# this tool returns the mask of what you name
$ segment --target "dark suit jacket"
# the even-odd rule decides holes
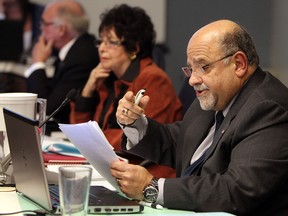
[[[288,215],[288,105],[288,89],[270,74],[258,69],[242,89],[224,120],[217,133],[207,158],[195,175],[189,177],[172,179],[166,179],[164,186],[164,203],[166,207],[171,208],[199,211],[223,211],[233,213],[237,215]],[[206,135],[208,130],[213,123],[214,111],[204,111],[200,108],[199,101],[195,100],[187,112],[182,122],[163,126],[149,119],[147,134],[135,148],[131,151],[160,163],[176,167],[178,177],[188,166],[193,154]]]
[[[67,54],[67,55],[63,62],[59,62],[56,66],[57,69],[53,78],[49,79],[46,75],[45,70],[41,69],[33,72],[33,73],[27,80],[29,91],[38,94],[38,97],[47,99],[47,115],[51,114],[61,103],[65,98],[70,89],[74,88],[78,89],[84,86],[88,78],[91,71],[99,62],[98,50],[95,45],[95,38],[88,34],[84,34],[78,38]],[[64,123],[68,123],[69,118],[70,108],[68,104],[64,109],[59,112],[55,117],[59,122]]]

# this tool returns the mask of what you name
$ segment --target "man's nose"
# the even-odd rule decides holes
[[[202,84],[203,81],[201,76],[197,75],[196,73],[192,73],[189,79],[189,84],[190,86],[194,86],[198,84]]]

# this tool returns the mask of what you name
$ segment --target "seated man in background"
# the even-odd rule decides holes
[[[47,115],[51,114],[61,103],[65,98],[70,89],[75,88],[81,88],[86,82],[92,69],[99,63],[98,49],[95,45],[96,38],[88,33],[89,21],[82,6],[78,2],[70,0],[60,0],[58,1],[53,1],[47,5],[42,15],[41,26],[42,34],[39,38],[38,43],[34,46],[32,54],[33,63],[29,69],[24,73],[27,78],[28,88],[29,92],[37,93],[39,97],[47,99]],[[45,69],[45,63],[52,53],[53,47],[59,52],[59,58],[55,63],[55,72],[52,78],[47,77]],[[69,123],[70,106],[67,106],[54,116],[56,122]]]
[[[163,178],[157,179],[142,167],[118,161],[111,164],[111,173],[117,180],[122,192],[132,198],[162,204],[168,208],[202,211],[227,212],[237,215],[288,215],[288,132],[288,88],[269,73],[262,70],[259,66],[259,58],[252,39],[245,29],[234,22],[227,20],[221,20],[210,23],[199,30],[190,38],[187,49],[187,66],[182,69],[189,78],[189,84],[195,88],[197,98],[186,113],[182,121],[164,125],[143,116],[149,106],[149,96],[143,96],[139,107],[133,103],[134,94],[128,91],[119,102],[116,115],[119,123],[126,126],[124,132],[128,139],[127,145],[122,145],[133,153],[165,165],[176,168],[177,178]]]
[[[154,46],[156,34],[150,18],[143,9],[136,7],[131,7],[124,4],[115,7],[101,15],[101,23],[99,29],[99,37],[98,49],[100,58],[100,62],[96,68],[91,72],[89,79],[83,89],[72,104],[70,123],[79,123],[91,120],[97,121],[103,132],[118,154],[121,149],[121,144],[123,133],[121,129],[117,123],[115,115],[119,99],[123,97],[127,90],[138,92],[141,88],[146,88],[146,92],[151,98],[151,102],[146,110],[146,115],[159,121],[167,123],[182,119],[182,108],[181,103],[173,87],[172,81],[164,71],[153,62],[152,57],[152,51]],[[130,162],[145,165],[149,164],[148,169],[157,176],[165,177],[170,177],[175,176],[175,171],[168,167],[161,166],[156,165],[137,157],[120,152],[122,156],[127,158]]]

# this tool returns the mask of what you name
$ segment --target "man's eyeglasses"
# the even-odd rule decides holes
[[[235,53],[231,54],[230,54],[223,57],[217,60],[207,64],[203,66],[197,65],[194,67],[194,71],[191,67],[183,67],[181,68],[184,73],[187,77],[191,77],[192,73],[193,72],[199,75],[202,75],[207,73],[207,69],[215,63],[216,63],[229,57],[233,56]]]
[[[97,40],[96,44],[99,49],[99,47],[103,42],[104,44],[107,48],[112,48],[122,45],[123,42],[121,41],[103,40]]]
[[[55,23],[54,22],[50,22],[46,21],[43,19],[41,19],[40,24],[41,26],[45,26],[54,25]]]

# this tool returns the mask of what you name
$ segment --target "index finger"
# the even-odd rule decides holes
[[[127,163],[123,161],[112,161],[110,164],[110,169],[121,172],[124,172],[125,170],[125,166],[123,166]]]
[[[124,94],[124,99],[128,100],[126,101],[134,102],[134,93],[131,91],[127,91],[125,95]]]

